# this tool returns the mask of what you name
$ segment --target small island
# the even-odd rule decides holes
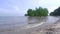
[[[48,16],[48,9],[46,8],[38,7],[40,8],[36,8],[33,10],[34,9],[29,9],[27,10],[27,14],[24,15],[27,16]]]

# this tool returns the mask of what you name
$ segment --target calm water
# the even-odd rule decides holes
[[[4,16],[6,17],[0,17],[0,29],[5,28],[3,29],[16,26],[23,26],[31,24],[34,24],[47,21],[47,20],[50,21],[51,19],[55,19],[57,17],[48,16],[50,17],[8,17]],[[50,23],[49,22],[49,24],[50,24]]]

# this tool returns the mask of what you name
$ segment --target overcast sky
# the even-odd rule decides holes
[[[60,6],[60,0],[0,0],[0,16],[24,16],[24,15],[29,8],[33,9],[40,6],[44,8],[46,8],[50,11],[48,12],[52,12],[52,11]]]

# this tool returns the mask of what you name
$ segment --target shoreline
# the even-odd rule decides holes
[[[47,23],[43,22],[42,24],[42,21],[40,25],[40,23],[36,24],[28,25],[30,26],[18,27],[14,27],[16,28],[9,30],[11,29],[8,29],[4,31],[0,32],[0,34],[33,34],[44,33],[45,29],[48,28],[47,25]],[[53,21],[51,22],[54,22],[55,19],[53,19]],[[53,24],[55,23],[53,23],[51,23]],[[48,24],[49,24],[49,23],[48,22]]]

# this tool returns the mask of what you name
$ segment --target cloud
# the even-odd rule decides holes
[[[17,6],[12,7],[15,9],[13,10],[20,11],[20,8]]]
[[[51,12],[56,9],[56,8],[60,6],[60,0],[0,0],[0,14],[4,14],[15,15],[20,15],[20,16],[24,15],[29,8],[33,9],[40,6],[44,8],[48,8],[49,12]]]
[[[0,14],[5,15],[14,15],[12,16],[17,15],[17,16],[20,15],[20,11],[19,13],[20,10],[17,4],[18,4],[17,1],[18,0],[5,0],[7,1],[1,0],[2,2],[1,1],[2,4],[0,4]],[[3,3],[3,2],[4,2],[5,3]]]

